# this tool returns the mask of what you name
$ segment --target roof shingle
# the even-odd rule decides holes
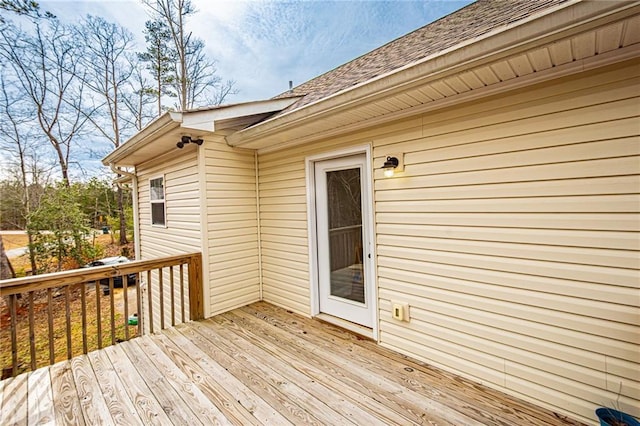
[[[388,43],[378,48],[275,97],[303,96],[304,97],[284,111],[290,111],[304,106],[356,85],[405,66],[497,29],[521,20],[541,11],[570,0],[479,0],[451,14]]]

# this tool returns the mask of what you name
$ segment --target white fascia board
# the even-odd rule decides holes
[[[223,121],[236,119],[244,117],[259,116],[267,113],[271,113],[283,110],[297,101],[301,97],[289,97],[269,100],[255,101],[203,110],[197,110],[184,112],[183,114],[181,127],[192,130],[199,130],[207,132],[212,132],[225,129]]]
[[[210,133],[225,129],[225,121],[246,117],[257,117],[256,121],[266,114],[283,110],[300,99],[300,96],[276,99],[255,101],[238,104],[200,109],[182,112],[167,112],[157,118],[102,160],[103,164],[107,165],[111,164],[117,165],[129,156],[142,148],[152,144],[166,134],[178,128],[184,129],[184,134],[194,131]],[[191,136],[200,137],[203,133],[198,133]]]
[[[147,144],[151,143],[160,136],[173,129],[178,127],[182,121],[182,113],[178,112],[167,112],[154,120],[142,129],[119,147],[103,158],[102,163],[106,166],[111,164],[117,166],[120,161]]]

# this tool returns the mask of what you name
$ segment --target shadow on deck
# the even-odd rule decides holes
[[[521,425],[529,424],[562,425],[579,423],[559,417],[551,412],[408,358],[337,327],[290,313],[267,303],[260,302],[202,321],[189,323],[165,330],[161,333],[138,338],[0,382],[1,424],[39,424],[47,421],[53,424],[159,424],[194,425],[198,424],[281,425],[289,424],[362,425],[386,424]]]

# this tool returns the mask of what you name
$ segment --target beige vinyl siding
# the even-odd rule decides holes
[[[141,251],[141,259],[149,259],[183,253],[200,252],[201,248],[199,203],[200,199],[197,178],[197,160],[195,151],[189,151],[182,154],[139,166],[138,170],[139,212]],[[158,177],[164,177],[166,227],[151,225],[149,193],[149,180]]]
[[[404,153],[405,171],[392,179],[385,179],[379,169],[375,173],[376,223],[380,310],[380,343],[592,423],[594,406],[618,403],[621,408],[640,416],[640,258],[639,254],[640,206],[640,80],[637,61],[450,109],[425,115],[410,129],[373,139],[375,164],[380,165],[387,154]],[[391,301],[410,302],[412,320],[405,324],[391,319]]]
[[[309,267],[307,235],[305,165],[303,153],[288,152],[284,155],[276,154],[259,155],[259,180],[263,294],[263,299],[280,306],[308,315],[310,311],[309,286]]]
[[[208,270],[208,279],[210,314],[213,315],[260,300],[260,282],[258,244],[256,181],[255,160],[253,151],[229,148],[222,139],[210,139],[203,144],[205,163],[205,181],[203,187],[206,193]]]
[[[307,145],[276,152],[259,155],[259,182],[263,291],[263,300],[309,316],[311,311],[310,292],[309,255],[307,220],[307,195],[305,169],[305,160],[307,156],[342,148],[363,141],[358,137],[352,135],[325,141],[321,144]]]
[[[367,131],[334,138],[317,143],[264,154],[258,156],[262,264],[263,286],[263,300],[305,315],[311,314],[309,263],[309,249],[307,221],[306,157],[365,143],[381,133],[379,127]],[[385,127],[387,132],[398,131],[407,127],[407,123],[416,123],[415,119],[393,124]]]
[[[380,344],[592,424],[596,405],[618,406],[640,416],[640,214],[640,99],[639,62],[635,61],[538,85],[332,139],[259,156],[260,208],[264,299],[297,312],[310,313],[305,166],[305,157],[357,144],[373,143],[376,251],[378,280]],[[387,180],[380,169],[386,155],[404,154],[404,171]],[[393,321],[390,302],[409,302],[411,317],[410,323]]]
[[[138,185],[141,259],[145,260],[185,253],[202,252],[201,238],[200,199],[198,181],[198,163],[195,150],[189,147],[183,151],[174,153],[168,157],[163,157],[137,167]],[[151,225],[151,212],[149,196],[149,180],[164,176],[165,198],[165,213],[166,227]],[[154,331],[160,330],[160,297],[158,271],[153,271],[151,280],[152,290]],[[171,325],[171,296],[169,270],[163,272],[164,326]],[[179,268],[174,269],[174,300],[180,300],[180,284]],[[185,297],[185,315],[188,319],[189,306],[188,301],[188,277],[185,269],[183,278]],[[180,310],[177,306],[176,322],[181,322]],[[142,275],[142,281],[147,282],[146,274]],[[149,324],[145,323],[145,328],[149,331]],[[143,303],[148,303],[146,296]],[[145,290],[144,296],[149,295]]]

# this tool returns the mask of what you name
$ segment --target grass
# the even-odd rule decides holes
[[[18,234],[6,233],[0,232],[5,250],[11,250],[17,248],[26,247],[28,244],[28,238],[26,234]]]
[[[23,256],[8,258],[15,272],[17,277],[25,276],[27,271],[31,271],[31,266],[30,261],[28,255],[21,255]]]
[[[122,247],[117,244],[118,236],[117,230],[114,234],[97,234],[91,238],[91,243],[96,246],[102,247],[102,257],[121,256]],[[31,266],[29,256],[25,254],[17,257],[10,257],[9,260],[17,276],[20,277],[28,275],[27,271],[31,271]],[[27,236],[23,234],[21,235],[7,234],[0,231],[0,235],[2,235],[5,250],[10,250],[14,248],[18,248],[27,246],[28,242]],[[128,248],[130,255],[133,256],[133,243],[129,243]],[[134,238],[131,236],[128,237],[130,241]],[[116,243],[111,243],[113,238]]]
[[[0,236],[2,236],[4,246],[5,250],[11,250],[17,248],[26,247],[28,244],[28,238],[25,233],[17,234],[12,233],[8,233],[4,231],[0,231]],[[115,234],[98,234],[93,238],[91,238],[92,243],[97,244],[104,246],[108,245],[112,243],[112,235],[113,235],[113,239],[117,241],[118,237],[118,233],[116,230]]]
[[[83,333],[81,311],[81,293],[85,290],[87,319],[86,333],[87,351],[99,349],[98,340],[97,299],[94,285],[75,285],[70,292],[70,300],[71,356],[76,356],[83,353]],[[46,291],[41,291],[38,296],[34,298],[34,323],[36,368],[49,365],[49,335],[47,301]],[[64,291],[60,291],[52,301],[54,356],[55,363],[68,358],[67,347],[67,331],[66,308]],[[17,344],[18,374],[31,369],[31,357],[29,331],[28,301],[19,302],[17,328]],[[0,330],[0,365],[5,376],[12,365],[10,322],[7,306],[3,306],[2,311],[2,326]],[[102,347],[111,345],[110,296],[97,292],[100,296],[100,303],[102,338]],[[125,340],[125,327],[129,327],[129,338],[136,336],[137,326],[127,326],[123,311],[114,311],[115,323],[114,333],[116,341]],[[129,314],[135,313],[135,309],[130,309]]]

